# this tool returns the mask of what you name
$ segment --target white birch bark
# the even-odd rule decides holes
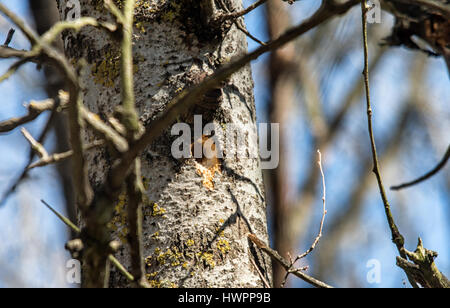
[[[171,144],[176,137],[170,136],[170,129],[142,154],[142,174],[145,178],[147,199],[144,209],[144,254],[147,264],[146,271],[151,285],[157,287],[263,287],[264,283],[254,264],[267,280],[271,281],[271,263],[265,256],[255,250],[247,240],[247,234],[251,232],[267,242],[266,206],[259,158],[227,157],[220,161],[219,172],[215,172],[212,184],[199,174],[201,160],[189,159],[174,159],[171,155]],[[137,1],[136,9],[134,46],[136,103],[142,123],[150,123],[171,99],[203,73],[209,74],[223,63],[247,51],[246,36],[234,26],[225,33],[214,33],[203,23],[222,8],[211,0],[151,0]],[[85,105],[104,119],[112,116],[115,108],[120,102],[120,54],[119,41],[96,29],[89,28],[78,33],[66,32],[63,37],[67,56],[74,60],[85,59],[88,64],[83,75]],[[248,65],[235,75],[220,89],[214,92],[217,99],[216,107],[198,107],[193,112],[203,115],[203,123],[214,122],[215,127],[237,126],[241,132],[246,131],[247,139],[239,149],[258,154],[257,132],[251,71]],[[129,249],[126,243],[127,228],[125,221],[126,198],[122,194],[117,203],[117,214],[112,224],[113,236],[125,243],[116,257],[129,268],[130,262]],[[103,182],[105,173],[112,161],[111,154],[99,151],[88,154],[90,180],[94,188]],[[112,16],[102,7],[102,1],[80,0],[81,16],[90,16],[103,20],[113,21]],[[112,268],[110,285],[114,287],[127,286],[126,279]],[[61,16],[65,20],[72,10],[67,5],[68,0],[58,0]],[[242,0],[220,1],[237,10],[242,9]],[[192,114],[180,116],[180,121],[192,122]],[[207,1],[213,3],[213,8],[206,6]],[[86,138],[94,139],[89,131]]]

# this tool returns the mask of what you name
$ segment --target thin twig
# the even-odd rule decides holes
[[[33,46],[38,43],[39,39],[39,37],[33,29],[26,25],[24,21],[2,4],[0,2],[0,11],[19,28],[27,38]]]
[[[82,95],[77,74],[73,67],[65,56],[44,41],[40,39],[33,29],[29,26],[15,14],[5,7],[4,5],[0,4],[0,11],[12,21],[25,35],[33,46],[30,57],[36,57],[40,55],[44,55],[50,63],[56,65],[60,70],[68,84],[69,94],[68,112],[69,126],[69,133],[73,155],[73,172],[78,206],[83,209],[86,209],[92,198],[93,192],[88,179],[87,172],[87,165],[85,161],[83,150],[83,128],[82,126],[83,122],[80,115],[79,109],[82,104]]]
[[[70,150],[65,152],[59,153],[55,153],[44,158],[44,157],[34,163],[29,165],[27,169],[31,169],[39,167],[42,167],[61,162],[73,156],[73,152],[74,151]],[[84,151],[88,151],[95,148],[105,145],[105,141],[103,140],[97,140],[89,144],[84,147]]]
[[[25,50],[21,50],[2,45],[0,45],[0,58],[5,58],[3,59],[10,58],[29,58],[29,60],[31,61],[29,62],[37,62],[36,59],[34,59],[30,58],[29,57],[30,53],[29,51]]]
[[[48,204],[45,200],[41,199],[40,201],[64,223],[70,228],[77,233],[81,233],[81,229],[73,223],[68,218],[61,214]]]
[[[322,156],[320,150],[317,150],[318,156],[319,157],[317,162],[321,174],[323,191],[322,201],[323,205],[323,211],[318,234],[313,243],[307,251],[300,255],[296,257],[294,263],[300,259],[304,258],[305,257],[311,252],[314,250],[319,241],[322,236],[322,234],[325,218],[327,212],[326,207],[326,191],[325,178],[322,165]]]
[[[219,19],[222,23],[223,22],[227,20],[236,19],[243,16],[247,14],[266,2],[268,1],[266,0],[258,0],[246,8],[241,11],[225,14],[219,17]]]
[[[237,28],[249,37],[249,38],[263,46],[267,45],[268,44],[260,40],[254,36],[247,30],[245,28],[238,19],[235,24]]]
[[[91,128],[105,140],[113,146],[118,152],[123,153],[128,150],[128,143],[124,137],[123,137],[112,128],[102,121],[100,117],[96,114],[88,111],[86,107],[80,107],[80,112],[82,117]]]
[[[90,240],[85,242],[86,246],[83,255],[85,266],[83,287],[104,287],[108,285],[109,274],[107,270],[108,266],[107,257],[109,253],[110,241],[110,233],[103,226],[107,225],[109,215],[99,215],[97,210],[90,210],[94,207],[110,206],[114,201],[109,197],[92,204],[94,194],[88,178],[88,173],[83,144],[84,136],[84,122],[80,111],[83,106],[83,96],[77,72],[66,57],[48,43],[52,38],[54,30],[48,30],[48,38],[40,39],[28,25],[16,15],[7,9],[4,5],[0,4],[0,11],[12,21],[27,37],[33,47],[29,55],[30,58],[42,56],[51,64],[55,65],[59,69],[66,80],[69,93],[68,111],[69,127],[69,136],[71,141],[74,185],[76,192],[76,203],[86,221],[85,233],[83,232],[83,240],[89,238]],[[62,23],[58,26],[71,28],[76,22],[74,23]],[[124,179],[127,172],[123,172],[122,179]],[[12,74],[12,69],[5,76]],[[28,170],[23,171],[23,176]],[[109,187],[103,187],[106,191]],[[21,61],[26,61],[25,57]]]
[[[8,33],[7,36],[7,37],[3,45],[4,47],[8,47],[12,40],[15,32],[15,29],[11,28]]]
[[[292,268],[297,261],[305,257],[314,250],[316,246],[319,242],[322,235],[325,218],[327,212],[326,207],[326,191],[325,178],[322,165],[322,156],[320,150],[317,150],[318,155],[318,159],[317,163],[321,174],[323,191],[322,198],[323,209],[318,234],[310,247],[303,253],[297,256],[293,262],[291,259],[291,265],[289,269],[286,273],[285,277],[281,285],[282,288],[285,284],[290,273],[292,273]],[[309,267],[305,267],[297,270],[303,270]]]
[[[119,8],[117,7],[113,1],[109,0],[104,0],[104,4],[105,8],[111,12],[111,13],[116,19],[118,23],[123,24],[124,22],[124,16]]]
[[[135,104],[134,85],[133,52],[132,48],[133,44],[133,21],[135,0],[127,0],[124,5],[122,29],[122,42],[121,49],[122,53],[121,62],[121,90],[122,95],[121,112],[121,124],[126,128],[126,136],[129,143],[134,142],[139,135],[140,126],[139,119]],[[145,189],[142,180],[140,159],[136,158],[134,163],[133,170],[126,179],[126,183],[128,199],[128,210],[129,238],[132,272],[137,281],[137,286],[146,288],[150,287],[145,275],[145,264],[143,258],[143,232],[142,228],[143,216],[142,210],[144,194]],[[110,210],[114,209],[113,205]]]
[[[10,77],[15,73],[16,73],[19,68],[30,61],[29,60],[28,58],[23,58],[19,60],[12,64],[4,74],[0,76],[0,83],[1,83],[6,80]]]
[[[78,227],[66,217],[58,212],[45,201],[41,199],[41,202],[52,212],[64,223],[76,233],[80,233],[81,231],[82,230]],[[134,281],[134,279],[133,275],[129,273],[123,265],[111,254],[107,257],[115,267],[130,281]]]
[[[21,173],[14,182],[3,195],[0,201],[0,206],[3,205],[10,195],[15,191],[18,186],[26,177],[28,173],[29,169],[27,168],[32,162],[36,153],[31,148],[29,152],[28,162],[26,166]],[[42,144],[45,140],[47,135],[50,130],[51,126],[56,115],[59,104],[55,104],[47,121],[37,141]]]
[[[271,288],[270,284],[269,283],[262,273],[261,272],[254,260],[253,258],[250,258],[250,260],[255,269],[263,282],[266,288]]]
[[[139,118],[135,106],[134,83],[133,52],[132,48],[133,46],[133,21],[135,0],[127,0],[124,5],[122,31],[122,35],[121,50],[122,54],[121,59],[121,95],[122,99],[121,106],[121,122],[127,130],[127,136],[128,142],[133,142],[139,131],[140,124],[139,123]]]
[[[49,156],[43,145],[35,140],[29,132],[23,127],[21,130],[22,133],[27,140],[30,144],[32,149],[39,155],[39,157],[46,159]]]
[[[396,246],[398,251],[403,258],[406,259],[406,255],[404,251],[404,238],[399,231],[397,226],[394,220],[384,187],[381,176],[373,129],[372,118],[372,111],[370,95],[369,74],[368,46],[367,29],[367,16],[368,8],[365,0],[361,0],[362,24],[363,41],[364,57],[364,70],[363,72],[366,97],[367,114],[368,124],[368,129],[372,153],[373,163],[373,173],[375,174],[381,198],[383,202],[386,216],[392,236],[392,240]],[[418,287],[413,278],[407,273],[408,278],[412,286],[416,288]]]
[[[77,32],[86,27],[86,26],[90,26],[98,28],[105,29],[109,32],[114,32],[117,30],[117,26],[109,23],[102,23],[91,17],[84,17],[71,21],[61,21],[55,24],[46,32],[41,36],[41,41],[46,44],[51,44],[54,40],[58,39],[61,32],[68,30],[73,30]]]
[[[129,239],[132,273],[136,278],[138,286],[141,287],[148,288],[149,286],[148,282],[145,276],[145,264],[143,260],[143,239],[142,220],[143,222],[142,204],[145,190],[143,186],[140,170],[141,169],[140,158],[135,159],[134,171],[130,173],[126,180],[128,200],[127,207],[129,231]]]
[[[63,74],[68,84],[70,95],[68,107],[70,135],[71,146],[74,152],[73,156],[74,166],[73,170],[75,187],[77,192],[77,202],[80,208],[86,208],[92,198],[93,194],[87,176],[87,166],[84,159],[82,137],[83,132],[82,125],[82,120],[79,113],[79,108],[82,104],[82,96],[77,75],[71,64],[59,51],[55,50],[52,46],[41,40],[34,30],[30,27],[21,19],[0,2],[0,11],[18,27],[22,31],[33,46],[30,57],[35,57],[39,55],[45,55],[51,64],[55,64]],[[11,68],[5,76],[9,78],[8,73],[12,74]],[[26,61],[25,58],[20,61]]]
[[[47,111],[53,109],[55,103],[53,99],[48,99],[40,102],[35,101],[31,101],[27,107],[28,111],[27,115],[17,118],[13,118],[0,122],[0,133],[8,132],[22,125],[32,121],[38,117],[42,112]]]
[[[248,238],[260,249],[270,256],[273,260],[278,262],[280,264],[287,270],[289,270],[291,266],[290,262],[281,256],[280,256],[278,252],[272,249],[268,246],[254,234],[248,234]],[[318,288],[333,288],[333,287],[304,273],[301,270],[297,269],[290,272],[294,275]]]
[[[399,190],[404,188],[409,187],[422,182],[428,179],[437,173],[442,169],[443,169],[447,162],[450,158],[450,144],[445,154],[441,161],[439,162],[437,166],[430,171],[424,175],[420,177],[415,180],[395,186],[391,186],[391,190]]]
[[[251,39],[263,46],[267,45],[265,44],[267,43],[263,42],[254,36],[248,31],[246,29],[244,25],[243,24],[242,19],[238,18],[236,18],[234,22],[234,23],[238,29],[248,36]],[[233,14],[226,5],[222,2],[221,3],[222,7],[227,13],[228,14]],[[223,14],[219,19],[224,16]],[[222,22],[224,21],[219,21]]]

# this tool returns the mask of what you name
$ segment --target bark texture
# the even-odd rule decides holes
[[[213,162],[203,159],[174,159],[171,154],[172,142],[177,139],[168,131],[142,154],[142,170],[146,191],[143,227],[147,279],[153,287],[263,287],[264,283],[258,271],[271,282],[271,262],[248,242],[246,235],[250,232],[267,241],[266,206],[259,158],[226,156]],[[245,35],[234,27],[217,29],[205,27],[208,18],[221,11],[222,7],[213,1],[183,0],[136,1],[134,47],[136,103],[142,123],[150,123],[175,95],[209,74],[233,57],[246,52],[247,46]],[[78,33],[66,31],[63,36],[66,55],[75,62],[83,57],[88,62],[83,71],[84,101],[86,106],[105,120],[113,116],[120,99],[120,50],[118,41],[100,30],[89,28]],[[203,115],[203,125],[210,122],[222,129],[231,124],[236,125],[245,136],[245,151],[258,154],[258,146],[251,70],[248,65],[220,88],[213,91],[195,108],[194,113]],[[127,201],[124,190],[116,204],[116,215],[110,225],[114,237],[124,244],[115,256],[129,268],[130,260],[126,214]],[[89,177],[94,188],[104,181],[105,174],[110,166],[114,153],[102,151],[88,153]],[[90,16],[105,21],[113,21],[112,17],[102,6],[103,1],[83,1],[81,3],[81,16]],[[128,286],[127,280],[112,268],[110,283],[112,287]],[[242,10],[242,2],[238,0],[220,1],[230,9]],[[58,0],[62,20],[66,18],[69,11],[64,0]],[[180,121],[192,125],[194,116],[191,112],[180,116]],[[212,183],[205,178],[205,168],[213,174]],[[86,139],[93,140],[94,136],[87,130]]]

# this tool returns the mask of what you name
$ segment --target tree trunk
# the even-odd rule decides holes
[[[247,233],[253,233],[267,241],[266,206],[259,157],[226,156],[218,159],[195,158],[175,159],[171,153],[172,142],[179,136],[172,136],[169,129],[141,155],[142,173],[146,190],[143,224],[144,255],[148,280],[153,287],[263,287],[265,280],[271,281],[271,263],[267,257],[256,251],[247,239]],[[224,9],[208,0],[136,1],[134,48],[136,106],[143,124],[150,123],[173,97],[215,70],[233,57],[246,52],[247,46],[245,35],[234,27],[218,30],[204,26],[208,19]],[[87,28],[78,33],[66,31],[63,36],[66,55],[73,60],[84,58],[87,62],[82,75],[85,106],[105,120],[113,116],[120,99],[120,42],[99,29]],[[243,144],[249,153],[259,153],[251,72],[249,65],[230,78],[226,84],[208,94],[193,112],[202,116],[203,124],[214,123],[215,132],[234,125],[246,138]],[[116,204],[116,215],[111,223],[112,236],[124,243],[116,256],[129,269],[131,263],[127,237],[126,212],[127,201],[124,190]],[[92,151],[87,155],[90,181],[94,188],[103,182],[114,153],[103,151]],[[81,16],[91,16],[103,21],[115,21],[102,5],[103,1],[91,1],[81,0]],[[113,268],[111,273],[110,286],[115,287],[129,286],[127,280]],[[62,19],[67,19],[73,12],[65,0],[57,0]],[[230,8],[242,10],[242,0],[221,1]],[[185,122],[193,128],[193,113],[180,115],[179,122]],[[95,137],[87,130],[86,143]]]

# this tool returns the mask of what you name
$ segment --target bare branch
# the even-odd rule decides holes
[[[44,159],[48,157],[48,154],[43,145],[35,140],[29,132],[24,128],[22,128],[21,131],[24,136],[30,144],[32,149],[42,158],[44,158]]]
[[[267,45],[268,44],[260,40],[249,32],[245,28],[241,23],[242,22],[238,20],[237,22],[236,20],[236,27],[249,37],[251,39],[259,44],[263,46]]]
[[[257,8],[261,5],[268,1],[266,0],[259,0],[255,2],[242,11],[234,12],[222,15],[219,17],[218,18],[220,22],[222,22],[233,19],[236,19],[245,15]]]
[[[250,258],[250,261],[254,267],[264,284],[265,287],[267,288],[271,288],[270,284],[261,272],[253,258]]]
[[[64,223],[76,233],[80,233],[81,231],[82,230],[78,227],[66,217],[58,212],[45,201],[41,199],[41,202],[52,212]],[[111,254],[107,257],[115,267],[130,281],[134,281],[134,278],[117,259]]]
[[[361,3],[362,16],[363,34],[364,60],[364,69],[363,73],[364,77],[364,83],[366,95],[367,113],[369,137],[371,145],[373,161],[373,171],[376,177],[383,203],[385,207],[386,214],[391,231],[394,243],[396,244],[399,251],[403,247],[404,241],[403,236],[399,232],[392,215],[380,174],[378,158],[372,124],[372,110],[370,97],[369,74],[368,53],[367,30],[367,13],[368,9],[366,6],[366,1],[364,0]]]
[[[91,17],[84,17],[71,21],[63,21],[59,22],[54,25],[45,33],[41,36],[41,41],[46,44],[51,44],[54,40],[58,38],[59,34],[66,30],[72,30],[79,31],[87,26],[90,26],[98,28],[104,29],[110,32],[114,32],[117,30],[117,26],[109,23],[102,23]]]
[[[318,234],[313,243],[307,251],[300,255],[296,257],[294,263],[299,260],[305,257],[311,252],[314,250],[319,241],[322,236],[322,234],[325,218],[327,212],[326,207],[326,193],[325,178],[322,165],[322,156],[320,150],[317,150],[318,156],[319,158],[317,162],[321,174],[323,191],[322,201],[323,205],[323,211]]]
[[[131,257],[132,273],[136,280],[137,285],[148,289],[149,285],[145,275],[145,265],[143,255],[143,238],[142,223],[143,219],[142,206],[144,195],[144,188],[140,171],[141,167],[140,163],[140,159],[136,159],[133,172],[132,171],[126,180],[128,200],[127,209],[128,214],[129,234],[130,253]]]
[[[322,200],[323,207],[322,216],[319,229],[318,234],[310,247],[303,253],[297,256],[293,262],[291,259],[291,264],[290,268],[286,273],[284,280],[282,284],[282,288],[284,286],[290,273],[292,273],[292,269],[296,262],[301,259],[305,257],[314,250],[319,241],[322,236],[322,234],[325,218],[327,212],[326,207],[326,191],[325,178],[322,165],[322,155],[320,151],[321,150],[317,150],[318,155],[318,159],[317,163],[321,174],[323,191]],[[300,271],[305,270],[306,267],[296,270]]]
[[[260,249],[270,256],[274,261],[276,261],[283,266],[285,270],[289,271],[291,266],[290,262],[281,256],[280,256],[278,252],[274,250],[269,247],[261,240],[257,236],[253,234],[248,234],[248,238]],[[304,273],[299,269],[291,271],[291,273],[316,287],[321,288],[333,288],[333,287],[308,275]]]
[[[4,74],[0,76],[0,83],[4,81],[13,75],[20,67],[30,61],[26,58],[23,58],[12,64],[9,68]]]
[[[85,209],[92,199],[93,193],[87,177],[87,166],[84,159],[82,137],[83,131],[82,126],[83,122],[81,118],[79,109],[82,105],[82,93],[81,93],[77,74],[67,59],[58,51],[53,48],[46,42],[40,39],[38,35],[21,19],[2,4],[0,4],[0,11],[12,21],[25,35],[33,46],[33,50],[29,53],[34,57],[41,55],[45,55],[49,62],[57,66],[68,83],[69,95],[68,111],[69,115],[70,140],[73,152],[73,163],[74,181],[77,192],[77,201],[78,205],[81,209]],[[11,69],[8,73],[12,74]],[[26,59],[20,60],[26,62]]]
[[[31,101],[27,107],[28,111],[28,114],[22,117],[18,118],[12,118],[6,121],[0,122],[0,133],[8,132],[22,125],[32,121],[38,117],[42,112],[50,110],[54,108],[55,103],[53,99],[49,99],[42,101]]]
[[[4,47],[8,47],[8,46],[11,42],[15,32],[15,29],[11,28],[8,33],[7,36],[7,37],[3,45]]]
[[[397,265],[403,269],[407,274],[415,279],[422,287],[429,288],[450,288],[450,282],[446,276],[440,272],[435,264],[434,260],[437,256],[436,252],[424,248],[421,238],[419,238],[417,247],[415,251],[411,252],[405,249],[403,250],[407,256],[413,263],[409,262],[405,259],[397,256]]]
[[[15,191],[18,186],[26,177],[28,173],[29,169],[25,167],[20,175],[8,189],[3,195],[1,199],[0,200],[0,205],[3,205],[4,203],[11,194]],[[47,121],[37,141],[42,144],[44,142],[47,135],[49,131],[56,114],[58,104],[55,104]],[[27,166],[31,164],[33,159],[35,155],[35,152],[31,149],[29,152],[29,154]]]
[[[111,144],[112,144],[115,149],[121,153],[127,152],[128,148],[128,143],[125,138],[124,138],[112,128],[102,121],[98,115],[89,111],[85,107],[81,107],[80,110],[82,117],[91,128],[105,140]]]
[[[420,177],[415,180],[395,186],[391,186],[391,190],[398,190],[412,186],[420,183],[430,178],[444,168],[450,157],[450,145],[449,145],[445,154],[441,161],[439,162],[437,166],[430,171],[424,175]]]
[[[135,0],[126,0],[124,6],[122,32],[121,53],[122,51],[121,62],[121,93],[122,99],[120,112],[121,116],[121,122],[127,130],[127,138],[129,142],[133,142],[139,131],[140,126],[139,119],[135,106],[134,83],[133,54],[132,50],[133,42],[133,21]]]
[[[114,3],[113,1],[109,0],[104,0],[104,4],[105,8],[109,10],[113,15],[119,23],[123,24],[124,22],[124,16],[120,10]]]
[[[10,58],[14,58],[12,57],[19,58],[23,58],[27,57],[29,52],[25,50],[20,50],[16,49],[6,46],[2,45],[4,46],[0,46],[0,58],[5,58],[3,59]]]
[[[28,166],[28,169],[31,169],[39,167],[43,167],[52,164],[58,163],[63,161],[73,156],[73,152],[74,151],[70,150],[62,153],[56,153],[42,158],[36,162]],[[105,142],[102,140],[98,140],[89,144],[84,147],[84,151],[88,151],[95,148],[105,145]]]
[[[380,192],[381,198],[383,200],[386,216],[392,236],[392,240],[395,244],[400,255],[401,259],[413,258],[413,262],[419,265],[420,271],[424,279],[424,281],[417,279],[419,278],[410,271],[406,270],[404,271],[407,276],[409,281],[414,288],[418,288],[418,283],[425,287],[434,286],[436,275],[444,278],[438,280],[448,287],[448,280],[438,271],[436,266],[434,263],[434,258],[438,255],[435,253],[428,254],[429,251],[423,248],[421,239],[416,251],[418,257],[414,256],[404,248],[404,238],[400,233],[393,217],[380,174],[380,170],[378,162],[378,158],[372,126],[372,110],[370,101],[369,82],[367,35],[367,12],[366,1],[362,0],[361,4],[363,31],[364,55],[364,82],[366,91],[367,111],[368,124],[370,140],[372,149],[373,163],[374,164],[373,171],[375,174]]]
[[[4,5],[0,3],[0,11],[19,28],[27,38],[33,46],[38,43],[39,39],[39,37],[32,28],[31,28],[25,24],[25,22],[16,15],[5,6]]]

